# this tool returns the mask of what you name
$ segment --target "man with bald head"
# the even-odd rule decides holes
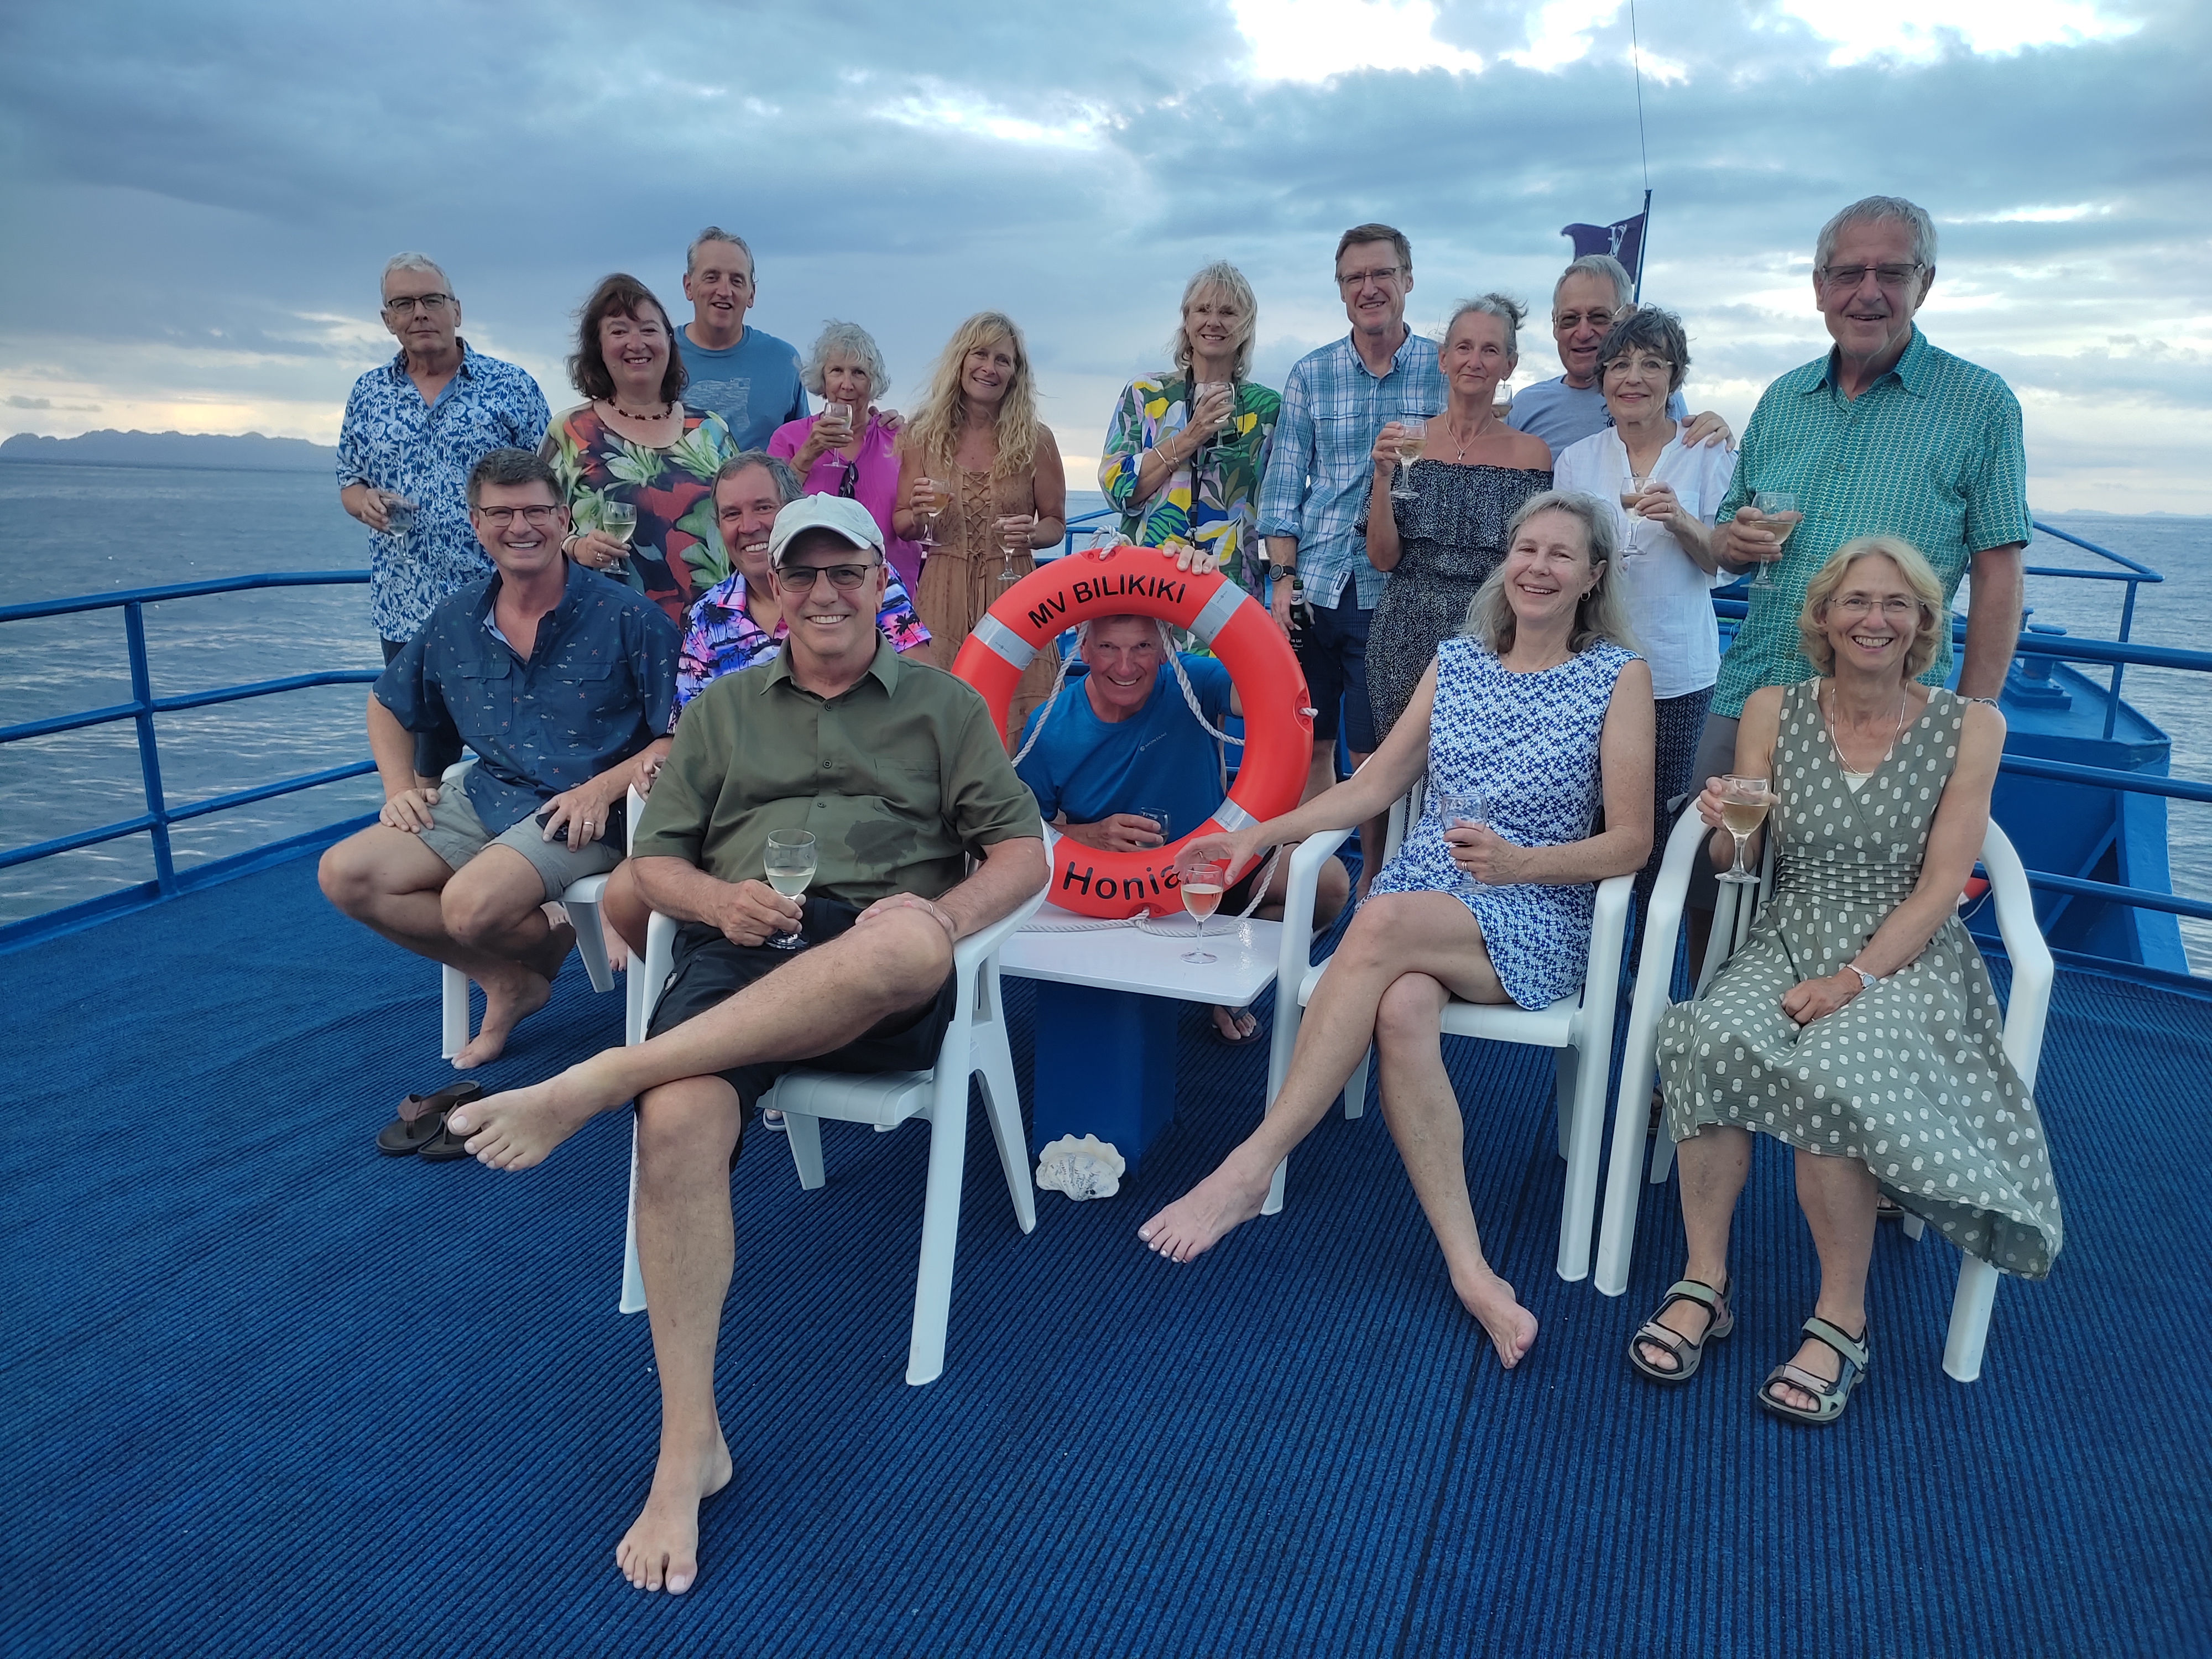
[[[380,318],[400,347],[395,356],[359,377],[347,402],[337,457],[337,474],[343,510],[371,530],[369,607],[389,664],[421,629],[440,601],[493,571],[471,526],[465,485],[476,464],[495,449],[538,449],[550,419],[547,404],[533,377],[518,367],[477,353],[459,334],[462,308],[444,271],[427,256],[410,252],[387,260],[381,279]],[[416,773],[430,782],[461,755],[461,740],[449,723],[416,738]]]

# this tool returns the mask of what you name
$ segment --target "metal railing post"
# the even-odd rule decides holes
[[[168,819],[162,787],[142,605],[135,600],[124,606],[132,691],[137,711],[135,717],[147,813],[153,820],[150,830],[157,885],[163,896],[173,896],[178,890],[173,861]]]

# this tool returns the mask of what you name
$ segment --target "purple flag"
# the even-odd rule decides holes
[[[1559,233],[1571,239],[1576,258],[1593,254],[1607,254],[1620,261],[1628,273],[1632,283],[1640,289],[1641,264],[1645,227],[1649,210],[1610,225],[1569,224]]]

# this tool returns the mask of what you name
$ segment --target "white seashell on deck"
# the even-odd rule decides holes
[[[1079,1139],[1066,1135],[1042,1148],[1035,1182],[1040,1188],[1060,1191],[1074,1201],[1117,1194],[1120,1178],[1127,1168],[1126,1161],[1111,1143],[1103,1142],[1091,1133]]]

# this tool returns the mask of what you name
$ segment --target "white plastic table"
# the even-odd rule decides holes
[[[1142,1154],[1174,1116],[1177,1001],[1239,1007],[1254,1003],[1277,979],[1281,923],[1215,916],[1202,946],[1217,958],[1211,963],[1186,963],[1182,955],[1198,946],[1196,924],[1185,915],[1149,921],[1149,933],[1133,927],[1101,927],[1092,920],[1048,905],[1000,950],[1000,972],[1039,981],[1032,1102],[1037,1148],[1065,1134],[1092,1133],[1115,1146],[1133,1172]],[[1091,931],[1048,931],[1087,925]]]

